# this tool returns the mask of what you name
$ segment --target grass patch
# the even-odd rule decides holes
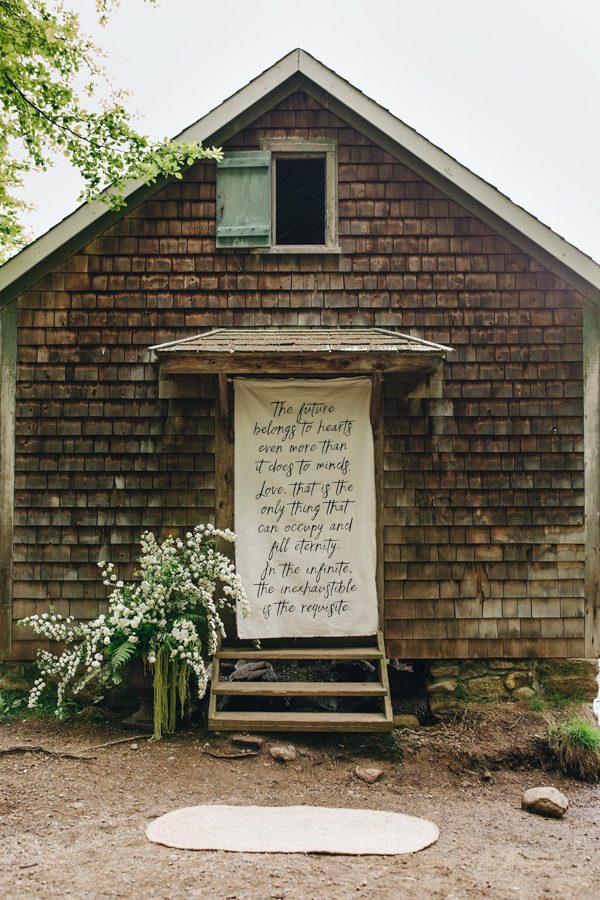
[[[547,705],[543,698],[539,696],[537,696],[530,699],[529,702],[529,708],[534,712],[542,712],[547,709]]]
[[[45,690],[39,699],[37,706],[31,710],[28,706],[28,692],[15,689],[2,689],[0,693],[0,724],[37,716],[44,717],[56,714],[57,702],[56,694],[49,689]],[[81,705],[74,702],[68,704],[66,719],[70,719],[81,711]]]
[[[588,702],[584,696],[575,694],[571,695],[566,695],[558,691],[544,689],[529,701],[529,706],[532,711],[537,712],[542,712],[549,709],[560,710],[564,710],[577,705]]]
[[[586,721],[581,719],[575,719],[552,725],[549,729],[545,738],[545,742],[550,755],[553,760],[563,772],[583,781],[594,782],[600,781],[600,729]]]

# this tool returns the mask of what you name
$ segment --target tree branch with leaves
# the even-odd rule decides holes
[[[22,217],[29,206],[17,195],[23,176],[33,168],[46,170],[57,152],[62,153],[79,172],[84,184],[79,200],[101,199],[115,210],[125,205],[124,191],[128,182],[138,179],[151,184],[162,176],[181,178],[181,170],[199,160],[220,158],[220,151],[194,142],[154,141],[135,130],[125,104],[127,94],[123,91],[107,91],[108,79],[99,61],[101,51],[88,36],[81,33],[77,14],[64,8],[63,3],[46,3],[41,0],[0,0],[0,262],[27,243]],[[96,7],[102,24],[119,0],[97,0]]]

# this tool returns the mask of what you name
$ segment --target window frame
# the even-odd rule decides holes
[[[337,143],[326,140],[314,139],[309,141],[292,138],[270,138],[260,141],[260,149],[270,151],[272,155],[271,178],[271,238],[272,242],[270,247],[255,248],[255,252],[276,254],[313,253],[340,253],[338,230],[338,164]],[[276,172],[277,160],[281,158],[313,158],[317,156],[325,158],[325,244],[274,244],[276,233]]]

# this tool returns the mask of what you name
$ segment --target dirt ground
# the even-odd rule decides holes
[[[245,900],[251,898],[483,898],[600,898],[600,786],[582,784],[536,766],[524,745],[543,723],[537,715],[510,705],[476,711],[457,724],[395,733],[393,738],[294,737],[302,753],[294,763],[276,764],[265,747],[256,757],[224,760],[207,754],[233,752],[228,736],[192,730],[155,744],[142,739],[86,752],[85,748],[124,736],[114,725],[79,722],[63,725],[51,720],[32,719],[0,726],[0,749],[29,743],[94,757],[88,761],[55,757],[37,752],[0,754],[0,896],[7,898],[207,898],[217,900]],[[147,842],[144,830],[151,819],[180,806],[222,802],[230,804],[308,804],[392,810],[430,818],[440,826],[439,842],[416,855],[392,857],[357,857],[306,855],[263,855],[173,850]],[[571,806],[564,820],[545,819],[520,810],[522,789],[548,783],[567,793]],[[355,777],[355,764],[378,764],[386,771],[382,781],[370,786]]]

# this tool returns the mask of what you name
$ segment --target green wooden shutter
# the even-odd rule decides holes
[[[217,247],[267,247],[271,245],[271,151],[238,151],[227,153],[217,165],[217,221],[216,243]]]

